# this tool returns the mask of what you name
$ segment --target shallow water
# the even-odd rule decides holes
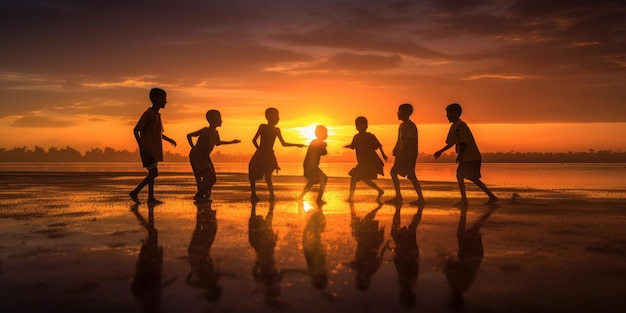
[[[487,185],[494,186],[529,189],[554,190],[597,198],[612,198],[617,199],[626,197],[626,163],[484,163],[482,167],[483,180]],[[0,162],[0,172],[96,172],[107,173],[130,172],[144,172],[139,163],[103,162]],[[421,181],[444,182],[455,182],[456,164],[452,163],[418,163],[416,169],[418,177]],[[320,168],[330,177],[348,177],[347,173],[355,165],[350,163],[321,163]],[[164,162],[159,165],[161,172],[177,173],[186,174],[192,180],[190,164],[186,163],[176,163]],[[217,173],[247,173],[247,164],[241,163],[215,163]],[[276,176],[302,176],[302,165],[298,163],[280,163],[281,169]],[[390,162],[385,168],[386,174],[391,166]],[[387,174],[379,179],[389,179]]]
[[[457,194],[454,183],[424,182],[428,204],[422,209],[404,204],[397,215],[394,205],[376,205],[374,192],[359,183],[353,206],[345,202],[347,178],[331,180],[325,198],[328,203],[320,207],[308,200],[300,203],[293,200],[303,186],[300,177],[275,177],[277,201],[252,203],[246,199],[250,193],[243,174],[219,175],[211,205],[196,206],[190,199],[196,187],[186,174],[163,174],[157,180],[156,194],[166,203],[151,208],[144,204],[133,207],[126,194],[143,176],[93,173],[3,174],[0,194],[1,241],[0,312],[110,312],[173,311],[204,312],[274,311],[281,309],[290,312],[374,312],[413,309],[428,312],[554,311],[559,312],[622,312],[626,278],[623,200],[589,199],[552,191],[535,191],[536,197],[522,197],[514,204],[503,198],[499,207],[483,206],[484,196],[471,189],[469,210],[465,212],[450,206]],[[416,235],[395,236],[394,226],[407,227],[414,221]],[[526,193],[521,189],[495,187],[496,194]],[[379,180],[388,195],[393,193],[389,181]],[[406,200],[413,200],[414,193],[404,189]],[[258,196],[268,197],[261,183]],[[273,210],[270,230],[267,216]],[[370,213],[371,223],[363,222]],[[380,257],[387,242],[389,249]]]

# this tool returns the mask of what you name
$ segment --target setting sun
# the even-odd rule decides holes
[[[311,141],[317,138],[315,131],[318,125],[324,125],[327,129],[327,133],[329,140],[325,141],[330,142],[337,140],[336,135],[343,133],[335,123],[333,119],[325,116],[317,115],[308,115],[294,120],[292,125],[307,125],[305,126],[288,127],[282,128],[283,132],[283,136],[286,138],[293,136],[297,136],[295,140],[302,143],[309,145]]]
[[[298,127],[294,129],[297,133],[300,138],[305,141],[307,145],[313,140],[316,139],[315,128],[316,130],[317,125],[310,125],[308,126],[302,127]]]

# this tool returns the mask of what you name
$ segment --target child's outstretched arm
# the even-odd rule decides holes
[[[218,146],[224,144],[233,144],[240,143],[241,141],[237,139],[236,139],[229,141],[222,141],[219,136],[219,133],[217,133],[216,136],[217,136],[216,145]]]
[[[352,141],[350,144],[343,146],[346,148],[353,149],[353,150],[355,149],[354,142],[354,137]]]
[[[306,147],[306,145],[302,144],[297,144],[285,142],[280,131],[280,129],[278,129],[277,134],[277,136],[282,145],[283,146],[290,147],[288,146],[293,146],[301,148]]]
[[[177,143],[172,139],[164,134],[162,134],[162,139],[167,141],[175,147],[176,147]]]
[[[237,139],[233,139],[235,140],[227,141],[221,141],[217,142],[220,143],[215,145],[229,144],[233,144],[240,143],[241,141]]]
[[[434,153],[434,158],[436,159],[440,157],[442,153],[446,151],[451,148],[455,144],[447,144],[447,145],[438,151]]]

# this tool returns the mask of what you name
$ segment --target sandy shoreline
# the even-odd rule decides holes
[[[384,310],[401,310],[414,299],[414,309],[426,312],[450,312],[461,309],[467,312],[588,312],[620,312],[626,302],[626,253],[624,199],[589,198],[560,191],[502,188],[494,186],[492,190],[502,199],[496,208],[481,205],[485,198],[474,188],[469,188],[470,206],[466,213],[450,206],[459,197],[455,182],[422,182],[427,204],[421,211],[415,206],[402,206],[398,216],[393,205],[382,205],[373,216],[384,236],[378,251],[388,242],[391,249],[384,254],[380,264],[363,262],[373,268],[367,290],[357,290],[357,240],[361,248],[379,240],[371,240],[372,234],[355,237],[354,218],[362,219],[377,208],[374,192],[359,184],[353,208],[346,202],[348,178],[330,179],[322,214],[308,201],[300,205],[294,200],[304,184],[303,177],[275,177],[277,200],[272,207],[267,201],[260,201],[254,209],[261,218],[273,209],[272,229],[277,235],[272,264],[277,272],[287,269],[283,276],[256,277],[252,274],[259,252],[251,244],[247,233],[261,234],[249,222],[252,206],[245,174],[219,174],[212,206],[199,208],[190,200],[195,188],[192,178],[185,174],[163,173],[157,180],[156,194],[165,203],[150,209],[145,204],[133,209],[127,194],[145,173],[0,173],[0,217],[2,221],[0,249],[0,312],[111,312],[143,312],[160,307],[160,311],[220,312],[275,311],[276,307],[295,312],[341,311],[358,312],[376,312]],[[419,216],[416,233],[418,274],[406,284],[406,266],[398,267],[402,242],[391,234],[399,215],[401,227],[410,225],[417,212]],[[467,230],[472,230],[470,249],[462,247],[463,253],[482,247],[482,256],[460,257],[458,229],[464,218]],[[316,290],[312,273],[326,273],[328,285]],[[393,195],[390,180],[380,179],[376,182],[385,189],[387,198]],[[416,197],[404,180],[402,187],[407,202]],[[264,184],[259,184],[259,197],[267,199]],[[522,196],[515,204],[508,201],[514,192]],[[199,284],[198,269],[209,277]],[[464,275],[451,275],[456,265]],[[321,218],[325,221],[324,231],[319,229]],[[307,257],[317,267],[308,268]],[[466,290],[459,295],[452,286]]]

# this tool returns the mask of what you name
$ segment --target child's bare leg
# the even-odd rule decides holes
[[[457,179],[459,187],[461,198],[461,200],[453,205],[458,206],[465,206],[469,203],[468,202],[466,195],[466,190],[465,186],[464,179],[463,177],[457,176]]]
[[[201,189],[202,181],[203,177],[201,173],[197,173],[199,174],[194,174],[195,182],[196,180],[197,191],[199,192]],[[196,199],[196,197],[198,193],[194,194],[194,199]]]
[[[137,204],[139,204],[141,203],[138,198],[138,195],[141,190],[148,184],[148,177],[145,177],[138,185],[135,189],[130,192],[129,193],[130,198]]]
[[[196,175],[196,182],[198,189],[199,192],[202,184],[204,179],[202,176],[198,175],[197,177]],[[210,199],[211,197],[211,189],[209,188],[202,196],[207,199]]]
[[[148,183],[148,203],[156,203],[160,201],[154,197],[154,180],[153,180]]]
[[[251,196],[250,199],[254,201],[259,200],[258,196],[256,194],[256,181],[252,179],[250,181],[251,192]]]
[[[477,180],[471,180],[484,192],[488,195],[489,199],[486,203],[486,204],[490,204],[494,203],[498,201],[498,199],[488,188],[480,179],[475,179]]]
[[[158,200],[154,197],[154,181],[159,175],[159,171],[157,168],[153,168],[148,171],[148,176],[145,177],[148,179],[148,203],[157,204],[162,202]]]
[[[407,175],[409,180],[411,181],[414,188],[417,194],[419,200],[411,202],[411,204],[424,204],[425,201],[423,195],[420,183],[418,179],[415,174],[416,173],[410,173]]]
[[[390,172],[390,174],[394,188],[395,192],[395,197],[384,202],[388,203],[399,203],[403,201],[403,199],[401,193],[400,184],[397,171],[395,167],[393,167]]]
[[[350,184],[350,188],[348,201],[352,202],[355,191],[357,180],[353,177],[351,177]]]
[[[194,197],[194,200],[199,201],[205,201],[210,200],[210,196],[211,190],[216,181],[216,177],[211,171],[206,171],[201,174],[201,182],[197,192]]]
[[[273,169],[272,171],[265,174],[265,179],[269,192],[269,201],[274,201],[274,190],[273,186],[272,177]]]
[[[198,191],[194,196],[194,200],[198,202],[204,202],[210,200],[206,196],[213,184],[209,184],[208,180],[205,178],[201,184]]]
[[[369,186],[377,190],[378,194],[377,199],[376,197],[376,202],[380,202],[381,200],[381,198],[384,193],[384,191],[379,187],[371,180],[363,180],[364,183]]]
[[[305,194],[312,188],[313,184],[311,182],[307,182],[303,190],[298,198],[300,200],[302,200]]]
[[[141,202],[138,199],[138,195],[141,190],[146,186],[148,185],[149,187],[149,199],[153,199],[153,191],[154,181],[155,179],[158,175],[158,171],[155,167],[154,169],[150,169],[147,175],[138,185],[134,190],[129,193],[129,195],[134,202],[138,204]]]
[[[150,169],[147,178],[149,177],[152,179],[149,179],[148,184],[148,192],[149,194],[148,199],[148,203],[151,204],[158,204],[162,203],[162,202],[154,197],[154,183],[157,176],[158,178],[158,169],[156,168],[152,168],[154,169]]]
[[[200,189],[200,186],[202,182],[202,175],[200,174],[196,174],[198,175],[194,175],[196,183],[198,190]]]
[[[322,198],[323,198],[323,194],[324,194],[328,179],[328,177],[324,174],[322,174],[320,180],[320,188],[318,193],[317,202],[320,203],[325,203]]]

